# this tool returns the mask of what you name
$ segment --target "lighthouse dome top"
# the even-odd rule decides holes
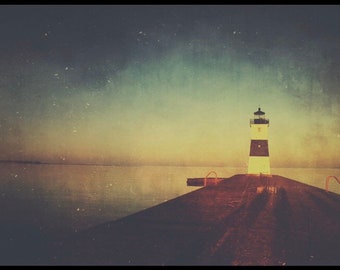
[[[261,108],[259,106],[258,111],[254,112],[254,115],[263,115],[266,113],[262,111],[261,112]]]
[[[250,122],[251,125],[256,124],[265,124],[269,125],[269,119],[266,119],[265,116],[265,112],[261,111],[261,109],[259,106],[258,111],[254,112],[254,119],[251,119]]]

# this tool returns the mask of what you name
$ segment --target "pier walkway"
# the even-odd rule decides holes
[[[52,257],[50,264],[61,265],[264,265],[340,265],[340,195],[301,183],[281,176],[264,177],[240,175],[222,179],[219,183],[204,187],[156,206],[118,220],[100,225],[76,235],[59,248],[60,252]]]

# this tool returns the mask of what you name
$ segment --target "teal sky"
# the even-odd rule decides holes
[[[1,7],[1,13],[6,14],[0,27],[0,33],[9,37],[1,46],[3,56],[0,62],[0,160],[24,160],[48,162],[109,164],[159,164],[182,165],[247,166],[250,145],[250,131],[249,120],[260,106],[270,120],[269,135],[269,153],[272,167],[340,167],[340,93],[339,89],[340,67],[339,7],[285,6],[125,6],[114,6],[76,7],[69,6],[31,7]]]

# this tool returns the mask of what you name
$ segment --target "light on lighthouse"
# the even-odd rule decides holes
[[[251,135],[250,151],[248,167],[248,174],[257,175],[265,174],[266,175],[270,175],[270,163],[269,156],[268,139],[268,135],[269,119],[265,119],[265,113],[258,107],[258,111],[254,112],[254,118],[250,119]]]

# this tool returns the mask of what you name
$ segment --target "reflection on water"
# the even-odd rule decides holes
[[[210,170],[215,169],[219,176],[228,177],[234,175],[233,171],[222,168],[150,166],[138,166],[130,167],[108,166],[65,165],[27,164],[1,163],[0,168],[1,205],[5,207],[7,213],[0,218],[3,220],[39,226],[44,230],[65,231],[78,231],[106,221],[111,221],[158,204],[192,191],[200,187],[188,187],[185,180],[189,177],[204,177]]]
[[[205,177],[209,171],[214,170],[219,177],[229,177],[233,175],[246,173],[246,168],[202,167],[147,166],[134,166],[130,167],[108,166],[65,165],[25,164],[3,163],[0,166],[0,201],[3,211],[0,221],[9,224],[22,224],[38,227],[42,231],[65,232],[78,231],[104,222],[111,221],[153,206],[195,190],[201,187],[187,187],[186,178]],[[296,180],[324,189],[326,176],[331,175],[340,176],[340,169],[297,169],[272,169],[272,173]],[[340,185],[332,180],[329,186],[329,190],[340,194]]]

